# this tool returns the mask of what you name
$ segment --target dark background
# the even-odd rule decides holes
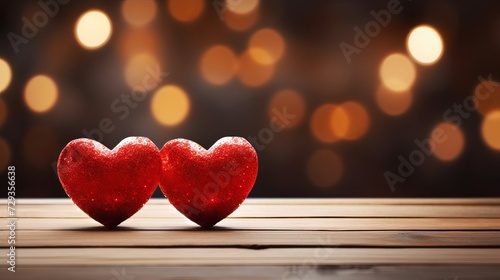
[[[86,1],[74,0],[60,7],[60,11],[32,38],[15,53],[7,37],[8,32],[21,33],[23,15],[29,18],[40,9],[36,1],[0,1],[0,57],[9,63],[12,70],[12,82],[0,96],[7,109],[6,121],[0,125],[0,136],[8,146],[0,152],[2,178],[6,178],[6,164],[17,166],[17,197],[66,197],[52,166],[62,148],[73,139],[84,137],[81,131],[97,128],[101,118],[111,118],[116,127],[113,132],[103,136],[102,143],[111,148],[128,136],[139,135],[148,137],[159,147],[172,138],[189,138],[207,148],[220,138],[229,135],[256,136],[261,129],[269,127],[268,103],[275,93],[283,89],[291,89],[299,93],[305,101],[305,114],[298,125],[275,134],[273,140],[259,152],[259,175],[251,197],[468,197],[500,195],[500,152],[487,146],[481,134],[481,126],[484,116],[475,111],[460,125],[466,142],[458,157],[450,161],[443,161],[431,156],[408,178],[391,190],[384,177],[386,171],[397,172],[400,154],[406,158],[416,147],[413,140],[427,138],[434,127],[443,120],[443,113],[472,94],[480,76],[500,79],[500,1],[401,1],[402,12],[392,16],[390,23],[347,63],[339,47],[341,41],[353,44],[354,26],[362,28],[373,19],[369,11],[387,9],[387,1],[261,1],[258,6],[258,21],[245,31],[233,31],[220,18],[212,1],[205,2],[203,12],[193,21],[186,23],[175,20],[168,11],[168,1],[158,1],[156,16],[147,26],[139,28],[134,32],[153,34],[155,53],[163,70],[170,73],[159,86],[174,84],[183,88],[189,97],[191,106],[186,119],[176,126],[165,126],[157,123],[149,110],[153,91],[122,121],[110,109],[110,104],[123,93],[131,93],[123,74],[127,59],[121,53],[127,32],[133,29],[124,19],[121,12],[122,1]],[[413,101],[408,111],[398,116],[388,116],[377,105],[375,94],[380,84],[378,71],[381,61],[388,55],[395,52],[406,54],[406,38],[410,29],[421,24],[428,24],[439,30],[444,42],[444,54],[436,64],[425,66],[415,63],[417,77],[412,89]],[[212,46],[222,44],[232,49],[238,57],[245,52],[249,38],[261,28],[272,28],[281,34],[286,45],[283,57],[274,65],[275,71],[269,82],[257,87],[246,86],[235,76],[224,85],[214,85],[207,82],[200,73],[200,60],[204,52]],[[326,103],[340,104],[347,101],[355,101],[366,109],[370,122],[365,135],[353,141],[321,142],[310,132],[311,117],[316,109]],[[89,9],[100,9],[111,18],[113,30],[109,41],[98,50],[83,49],[75,39],[74,30],[78,17]],[[41,73],[51,76],[58,86],[58,101],[52,109],[44,113],[33,113],[23,101],[24,86],[31,77]],[[337,155],[341,162],[326,160],[315,165],[310,163],[312,155],[321,149]],[[308,163],[318,177],[340,176],[337,182],[318,187],[308,174]],[[488,101],[500,109],[498,98]],[[154,196],[162,196],[158,189]],[[6,196],[6,188],[0,195]]]

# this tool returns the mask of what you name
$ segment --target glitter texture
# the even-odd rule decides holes
[[[236,210],[249,194],[256,180],[258,169],[258,161],[256,152],[250,143],[241,137],[224,137],[215,143],[210,149],[206,150],[196,143],[185,139],[177,139],[167,142],[160,151],[162,162],[162,172],[160,188],[173,206],[188,218],[202,227],[210,228]]]
[[[95,220],[109,228],[113,228],[133,215],[148,201],[159,183],[161,173],[161,160],[159,151],[155,144],[145,137],[128,137],[120,142],[114,149],[110,150],[100,143],[93,140],[84,138],[71,141],[61,152],[58,161],[58,173],[59,179],[65,191],[77,206]]]

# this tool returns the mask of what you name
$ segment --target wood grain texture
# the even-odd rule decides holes
[[[342,247],[487,247],[487,246],[500,248],[500,231],[363,231],[142,231],[138,230],[110,231],[96,229],[83,232],[75,230],[51,231],[18,231],[18,238],[23,241],[19,244],[19,248],[76,247],[202,247],[237,247],[260,249],[279,247],[312,247],[319,246]],[[7,242],[2,239],[1,246],[7,246]]]
[[[370,231],[395,230],[500,230],[500,219],[489,218],[485,219],[476,218],[472,219],[456,218],[235,218],[224,220],[217,224],[213,230],[258,230],[262,231],[281,230],[305,231],[309,230],[324,231],[342,231],[349,230]],[[102,225],[89,218],[18,218],[17,230],[78,230],[82,232],[102,229]],[[185,218],[133,218],[124,221],[119,227],[120,230],[156,230],[160,231],[179,230],[199,230],[199,226]],[[8,231],[7,226],[0,231]]]
[[[371,204],[363,205],[356,205],[336,204],[333,199],[329,204],[310,205],[276,204],[245,203],[233,213],[229,216],[236,218],[254,218],[261,217],[266,218],[309,217],[313,218],[324,217],[394,217],[417,218],[500,218],[500,205],[428,205],[424,206],[420,205],[375,205]],[[16,208],[17,216],[28,218],[60,217],[69,218],[86,218],[88,216],[72,203],[58,203],[52,204],[47,204],[42,207],[38,204],[19,203]],[[149,202],[133,216],[137,218],[183,217],[176,209],[166,201],[160,202]],[[0,217],[7,217],[7,207],[0,207]]]
[[[443,265],[450,264],[467,264],[500,265],[500,249],[452,248],[398,248],[394,249],[380,248],[332,248],[317,247],[313,248],[273,248],[262,250],[256,250],[236,248],[102,248],[41,248],[18,250],[19,266],[76,266],[84,264],[92,266],[121,265],[125,266],[148,265],[195,265],[287,265],[300,264],[308,262],[318,265],[384,265],[407,264]]]
[[[408,275],[380,273],[381,267],[393,269],[404,266],[422,267],[421,275],[428,276],[425,268],[450,267],[465,275],[490,277],[484,279],[500,279],[500,199],[477,199],[249,199],[234,213],[211,230],[203,230],[180,214],[164,199],[152,199],[135,215],[123,223],[115,230],[107,230],[86,215],[68,199],[21,199],[17,201],[16,241],[18,266],[23,271],[17,279],[56,279],[60,276],[66,279],[99,279],[111,279],[110,267],[137,267],[136,273],[141,274],[141,267],[179,268],[179,275],[171,277],[183,279],[185,273],[196,275],[197,267],[205,267],[201,271],[214,271],[213,279],[281,279],[299,266],[306,267],[311,279],[330,279],[341,274],[320,272],[324,268],[361,266],[374,270],[364,275],[350,272],[346,275],[360,276],[346,279],[369,279],[377,275],[384,279],[411,279],[420,272]],[[4,200],[0,204],[1,223],[7,223],[7,205]],[[164,279],[160,268],[156,273],[144,274],[146,279]],[[440,270],[428,279],[454,279]],[[270,274],[251,273],[251,268],[268,269]],[[6,238],[1,238],[2,256],[9,245]],[[1,262],[0,278],[4,279],[6,263]],[[7,227],[0,227],[0,235],[9,235]],[[227,272],[212,268],[221,266],[228,267]],[[58,276],[53,277],[55,269],[60,269]],[[203,278],[200,274],[192,279]],[[249,271],[242,274],[235,271]]]
[[[494,280],[499,279],[500,271],[500,266],[443,265],[423,266],[416,265],[378,266],[320,266],[305,263],[300,265],[282,266],[163,266],[65,266],[56,268],[52,266],[44,267],[25,267],[16,273],[16,279],[23,279],[30,280],[39,279],[104,280],[195,280],[206,279],[215,280],[268,280],[272,279],[293,280],[392,280],[458,280],[462,279],[473,280]],[[5,270],[0,270],[0,279],[9,279],[13,276]]]

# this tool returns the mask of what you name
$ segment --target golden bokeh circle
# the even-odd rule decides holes
[[[104,12],[97,10],[90,10],[81,15],[78,20],[75,27],[75,35],[78,42],[81,46],[87,49],[91,50],[100,48],[108,42],[111,36],[112,30],[112,26],[110,18]]]
[[[167,126],[176,126],[185,120],[189,113],[190,109],[190,101],[188,95],[183,89],[175,85],[167,85],[160,88],[155,92],[151,101],[151,111],[155,120],[162,125]]]
[[[58,97],[58,89],[56,84],[54,80],[48,76],[44,75],[36,75],[29,80],[26,85],[24,91],[24,100],[29,109],[37,113],[43,113],[48,111],[53,108],[57,101]]]

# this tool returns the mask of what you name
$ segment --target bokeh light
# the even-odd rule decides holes
[[[488,113],[484,119],[481,128],[481,132],[484,140],[489,147],[495,150],[500,150],[500,110],[499,110]]]
[[[231,80],[236,73],[238,65],[237,57],[233,51],[229,48],[225,46],[221,45],[217,45],[210,48],[203,54],[200,63],[200,70],[203,77],[206,81],[212,84],[219,85],[225,84]]]
[[[291,128],[297,126],[301,122],[304,117],[306,108],[304,100],[302,96],[296,91],[288,89],[279,91],[275,94],[269,102],[268,109],[268,115],[270,119],[274,119],[276,126],[280,127]],[[283,118],[283,115],[293,115],[293,118]]]
[[[235,31],[243,31],[247,30],[255,25],[259,18],[259,9],[254,9],[253,11],[245,14],[238,14],[228,10],[224,13],[224,21],[228,28]]]
[[[373,197],[389,195],[404,196],[452,196],[461,189],[464,196],[497,196],[494,166],[500,155],[500,74],[496,73],[496,51],[500,46],[500,17],[495,16],[500,4],[456,5],[427,1],[405,11],[405,16],[386,13],[373,5],[339,1],[325,5],[249,0],[132,0],[89,2],[55,6],[46,5],[58,0],[44,0],[46,8],[37,1],[5,1],[4,52],[0,54],[0,171],[6,158],[26,171],[39,174],[26,179],[25,196],[65,195],[50,167],[65,143],[74,138],[91,136],[112,146],[125,136],[138,133],[157,141],[167,137],[189,137],[205,145],[226,134],[246,136],[262,154],[261,167],[277,176],[262,174],[258,182],[270,187],[255,190],[250,196],[369,196]],[[404,182],[388,188],[383,173],[402,174],[408,160],[413,166],[421,151],[429,160]],[[446,139],[442,144],[434,140],[440,130]],[[469,182],[481,182],[481,188],[466,188]],[[436,192],[428,180],[444,188]],[[449,174],[464,174],[446,182]],[[356,14],[363,7],[376,11]],[[137,100],[126,100],[131,91]],[[133,104],[141,97],[145,100],[137,106]]]
[[[168,0],[168,9],[173,18],[179,21],[184,22],[188,22],[193,21],[199,17],[203,11],[205,7],[205,0]]]
[[[6,60],[0,58],[0,93],[2,93],[9,85],[11,81],[12,77],[12,72],[10,66]]]
[[[58,144],[57,136],[55,132],[52,128],[45,126],[34,126],[29,128],[23,138],[22,147],[22,152],[24,157],[28,163],[35,167],[40,168],[48,168],[53,161],[58,159],[57,158],[59,151],[57,150]]]
[[[78,20],[75,29],[75,35],[77,40],[81,46],[87,49],[96,49],[101,47],[106,44],[111,36],[112,31],[112,27],[111,22],[109,18],[104,12],[96,10],[92,10],[83,14]]]
[[[0,138],[0,170],[6,170],[7,165],[10,163],[11,159],[11,155],[12,155],[10,147],[8,143],[4,138]]]
[[[324,149],[315,152],[309,159],[307,163],[307,174],[309,179],[314,185],[322,188],[326,188],[331,187],[337,183],[342,177],[344,171],[344,167],[342,159],[333,151]]]
[[[350,126],[350,117],[346,111],[344,110],[343,106],[337,106],[332,112],[330,118],[330,122],[331,128],[334,134],[339,138],[343,138],[346,136]]]
[[[262,64],[270,64],[274,63],[281,58],[285,50],[285,42],[282,36],[278,32],[273,29],[267,28],[263,28],[254,33],[251,37],[248,46],[249,52],[254,60]]]
[[[258,87],[263,85],[267,83],[273,76],[275,69],[274,64],[262,64],[255,61],[250,53],[248,51],[241,55],[239,62],[239,66],[237,74],[240,81],[245,85],[252,87]]]
[[[155,0],[125,0],[122,4],[122,14],[125,20],[130,24],[134,26],[143,26],[147,24],[153,20],[156,15],[157,11],[157,4]]]
[[[355,140],[359,138],[365,134],[368,129],[370,123],[370,119],[368,114],[365,108],[360,104],[356,102],[350,101],[351,102],[346,102],[338,106],[333,112],[331,119],[331,125],[334,132],[339,138],[347,140]]]
[[[329,143],[338,142],[339,138],[332,129],[331,118],[337,106],[333,104],[324,104],[317,108],[313,113],[310,121],[310,125],[311,131],[314,137],[318,140],[322,142]]]
[[[477,102],[477,109],[483,116],[493,111],[500,110],[500,83],[492,80],[486,80],[479,82],[476,86],[474,90],[474,94],[475,102]]]
[[[51,109],[55,104],[58,98],[58,89],[56,84],[53,79],[48,76],[44,75],[38,75],[31,78],[27,83],[24,92],[24,100],[29,108],[33,111],[37,113],[42,113],[47,111]]]
[[[125,68],[125,78],[127,85],[131,88],[140,87],[149,90],[153,89],[159,83],[154,80],[154,76],[147,80],[146,78],[151,76],[156,70],[160,62],[153,56],[146,53],[136,55],[129,60]]]
[[[451,161],[455,159],[460,155],[464,148],[465,142],[464,134],[459,127],[451,123],[447,122],[442,122],[435,127],[432,131],[430,137],[431,142],[430,143],[435,157],[443,161]]]
[[[416,70],[414,65],[412,61],[405,55],[399,53],[391,54],[384,58],[379,70],[379,74],[382,84],[390,90],[399,92],[406,91],[410,89],[414,83],[416,78]]]
[[[376,100],[377,104],[381,110],[385,113],[389,115],[395,116],[400,115],[406,112],[410,107],[412,103],[413,96],[411,91],[394,92],[382,86],[377,89],[376,96]]]
[[[407,38],[407,48],[408,52],[415,61],[419,63],[424,65],[428,65],[436,63],[441,57],[443,53],[443,41],[441,36],[437,30],[431,26],[427,25],[420,25],[411,30]]]
[[[240,14],[246,14],[251,12],[257,8],[259,4],[260,0],[226,0],[225,3],[225,7],[226,5],[227,9],[235,13]]]
[[[7,118],[7,107],[3,99],[0,99],[0,127],[4,124]]]
[[[156,121],[165,126],[174,126],[179,124],[185,120],[190,110],[190,101],[188,96],[182,88],[174,85],[169,85],[159,88],[155,93],[151,102],[151,112]]]

